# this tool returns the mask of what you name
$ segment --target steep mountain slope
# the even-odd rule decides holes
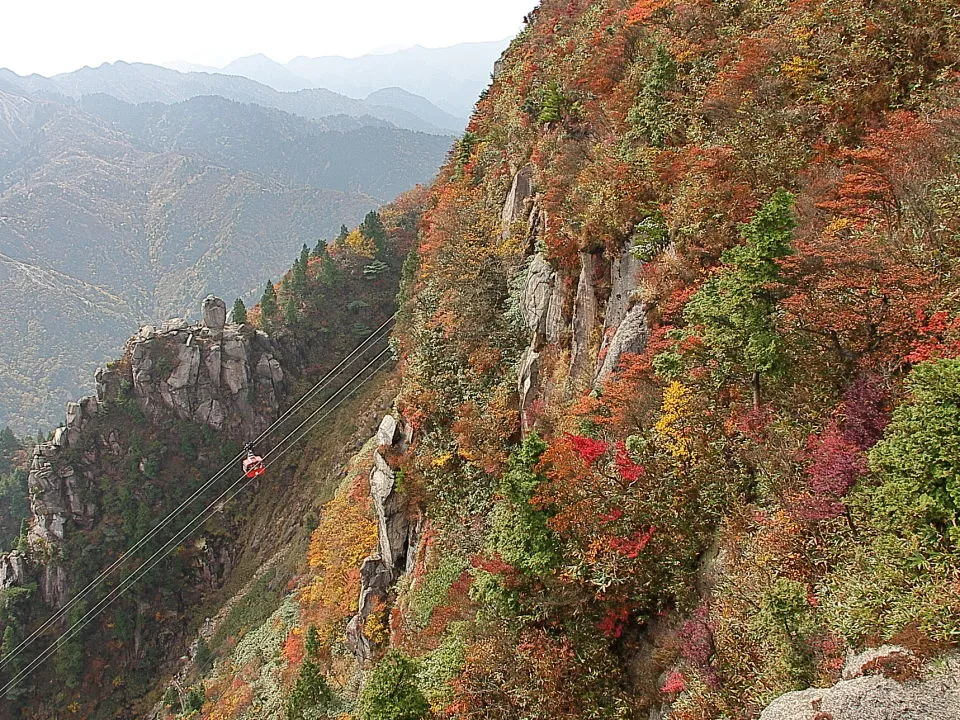
[[[278,179],[290,184],[366,194],[384,202],[407,190],[413,182],[428,181],[449,148],[451,139],[446,136],[415,133],[385,125],[374,127],[345,116],[331,116],[315,122],[258,105],[242,105],[217,97],[198,97],[172,106],[155,103],[129,105],[104,95],[84,97],[81,108],[108,121],[151,151],[158,153],[187,153],[201,156],[216,164]]]
[[[65,105],[4,94],[0,96],[0,262],[5,279],[2,294],[10,319],[0,331],[0,350],[3,354],[0,415],[14,426],[32,432],[55,421],[62,403],[86,387],[95,367],[114,354],[133,326],[181,314],[211,291],[249,296],[270,276],[282,273],[302,244],[335,235],[342,224],[354,222],[387,197],[415,183],[429,180],[446,153],[447,139],[388,128],[362,128],[331,133],[304,120],[267,109],[204,97],[176,106],[129,106],[91,98],[87,105],[115,123]]]
[[[87,95],[104,94],[131,104],[152,103],[176,104],[199,96],[214,95],[241,103],[255,104],[312,119],[341,114],[357,117],[370,116],[390,122],[398,127],[424,132],[442,134],[444,130],[405,110],[381,105],[374,106],[320,87],[294,92],[282,92],[243,77],[208,73],[182,73],[150,64],[117,62],[93,68],[89,67],[48,78],[37,75],[21,77],[5,69],[0,69],[0,83],[10,91],[60,101],[64,99],[79,100]]]
[[[345,484],[343,492],[370,504],[378,524],[377,547],[361,562],[359,606],[344,603],[341,557],[363,553],[365,520],[336,503],[314,534],[301,587],[256,636],[269,660],[237,673],[252,644],[221,656],[205,683],[201,717],[256,717],[259,708],[241,698],[269,698],[271,716],[345,713],[358,718],[718,718],[901,717],[899,707],[951,718],[959,711],[952,648],[960,618],[956,597],[957,319],[955,266],[960,219],[954,199],[960,151],[956,54],[960,23],[951,3],[792,3],[568,2],[543,2],[503,60],[497,77],[427,200],[417,256],[408,262],[397,333],[403,378],[394,414],[383,424],[368,483]],[[266,679],[287,676],[286,691]]]

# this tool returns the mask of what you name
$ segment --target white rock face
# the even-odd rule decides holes
[[[0,555],[0,590],[23,584],[25,579],[24,557],[15,551],[7,555]]]
[[[631,254],[626,246],[611,264],[611,292],[605,309],[603,339],[598,357],[594,383],[599,383],[612,374],[624,353],[640,353],[645,349],[649,334],[646,318],[646,306],[633,298],[639,286],[639,273],[643,263]]]
[[[389,589],[401,574],[412,569],[422,529],[420,520],[409,517],[406,498],[396,490],[396,475],[379,448],[383,447],[402,453],[411,438],[406,428],[390,414],[382,419],[376,435],[378,448],[373,455],[373,467],[369,478],[371,495],[378,522],[378,549],[376,554],[365,559],[361,571],[361,588],[357,615],[352,618],[346,630],[348,644],[357,658],[364,662],[372,658],[376,650],[373,641],[362,632],[367,619],[377,600],[385,597]]]
[[[530,214],[530,208],[527,203],[534,196],[533,175],[533,168],[528,166],[520,170],[515,176],[502,210],[501,219],[501,233],[504,240],[510,236],[512,224],[519,220],[526,220]]]
[[[395,418],[391,415],[386,415],[383,419],[378,429],[377,440],[379,446],[392,446],[398,439],[398,424]]]
[[[572,326],[570,376],[573,381],[583,372],[589,356],[590,342],[597,320],[598,305],[594,286],[595,258],[591,253],[580,253],[581,269],[574,304]]]

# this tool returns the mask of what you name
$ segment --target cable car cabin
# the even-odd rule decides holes
[[[255,478],[264,474],[265,468],[261,457],[253,454],[252,451],[248,451],[248,455],[243,462],[243,470],[247,478]]]

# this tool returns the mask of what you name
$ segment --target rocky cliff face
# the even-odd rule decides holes
[[[264,334],[248,326],[227,325],[225,303],[212,295],[203,302],[202,322],[192,325],[175,318],[156,328],[148,325],[129,341],[122,360],[97,371],[97,395],[67,405],[65,424],[55,430],[50,441],[35,446],[28,480],[33,517],[28,532],[29,553],[5,555],[0,563],[0,589],[36,580],[43,602],[52,607],[59,607],[68,599],[70,580],[56,550],[67,540],[68,528],[91,530],[103,514],[96,482],[107,466],[127,460],[143,473],[154,460],[144,451],[142,457],[130,457],[131,449],[121,429],[103,419],[120,406],[140,411],[157,428],[172,420],[186,421],[218,431],[239,443],[255,438],[276,419],[280,396],[289,378],[280,365],[278,346]],[[229,559],[218,558],[219,565],[229,566]]]
[[[160,327],[146,326],[128,342],[124,357],[118,364],[96,372],[98,402],[112,402],[124,397],[136,403],[149,418],[156,421],[171,415],[207,426],[238,440],[251,439],[267,428],[275,417],[286,377],[278,359],[281,350],[266,335],[249,326],[226,325],[226,308],[222,300],[210,296],[203,303],[203,321],[192,326],[179,319],[170,320]]]
[[[424,518],[412,513],[407,500],[396,488],[396,471],[387,459],[404,453],[413,439],[413,430],[406,424],[398,421],[390,414],[383,418],[377,433],[378,448],[374,452],[369,484],[378,526],[377,552],[364,559],[360,572],[361,584],[358,613],[349,621],[346,632],[348,645],[362,663],[372,659],[378,647],[375,639],[369,637],[364,630],[368,618],[377,602],[386,603],[395,582],[413,568],[419,541],[423,531]]]
[[[541,376],[541,356],[550,349],[569,355],[566,386],[560,390],[562,396],[597,385],[612,373],[625,353],[638,353],[644,350],[649,332],[646,307],[639,297],[641,262],[630,251],[632,243],[628,242],[613,257],[603,253],[579,253],[579,272],[574,286],[568,283],[550,264],[541,248],[548,217],[542,206],[542,196],[537,192],[532,168],[526,167],[515,175],[503,206],[501,221],[503,235],[522,233],[528,250],[526,269],[519,300],[521,317],[530,335],[530,342],[517,368],[519,407],[525,428],[530,425],[529,410],[534,402],[557,397]]]

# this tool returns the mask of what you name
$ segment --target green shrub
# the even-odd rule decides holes
[[[398,651],[392,650],[384,656],[371,673],[364,688],[359,706],[360,720],[419,720],[426,717],[429,711],[429,705],[417,682],[418,669],[416,663]]]
[[[435,608],[445,600],[448,591],[451,586],[470,565],[469,561],[460,554],[447,554],[441,558],[440,562],[426,573],[411,592],[409,604],[409,619],[413,627],[419,630],[424,629],[429,622]]]
[[[860,485],[851,496],[851,505],[861,535],[860,542],[851,543],[836,571],[825,581],[825,609],[833,626],[853,642],[872,634],[887,639],[912,625],[938,640],[956,640],[960,635],[957,601],[951,589],[958,558],[960,510],[960,360],[936,360],[916,365],[907,380],[908,398],[896,409],[883,438],[868,455],[874,479]]]

